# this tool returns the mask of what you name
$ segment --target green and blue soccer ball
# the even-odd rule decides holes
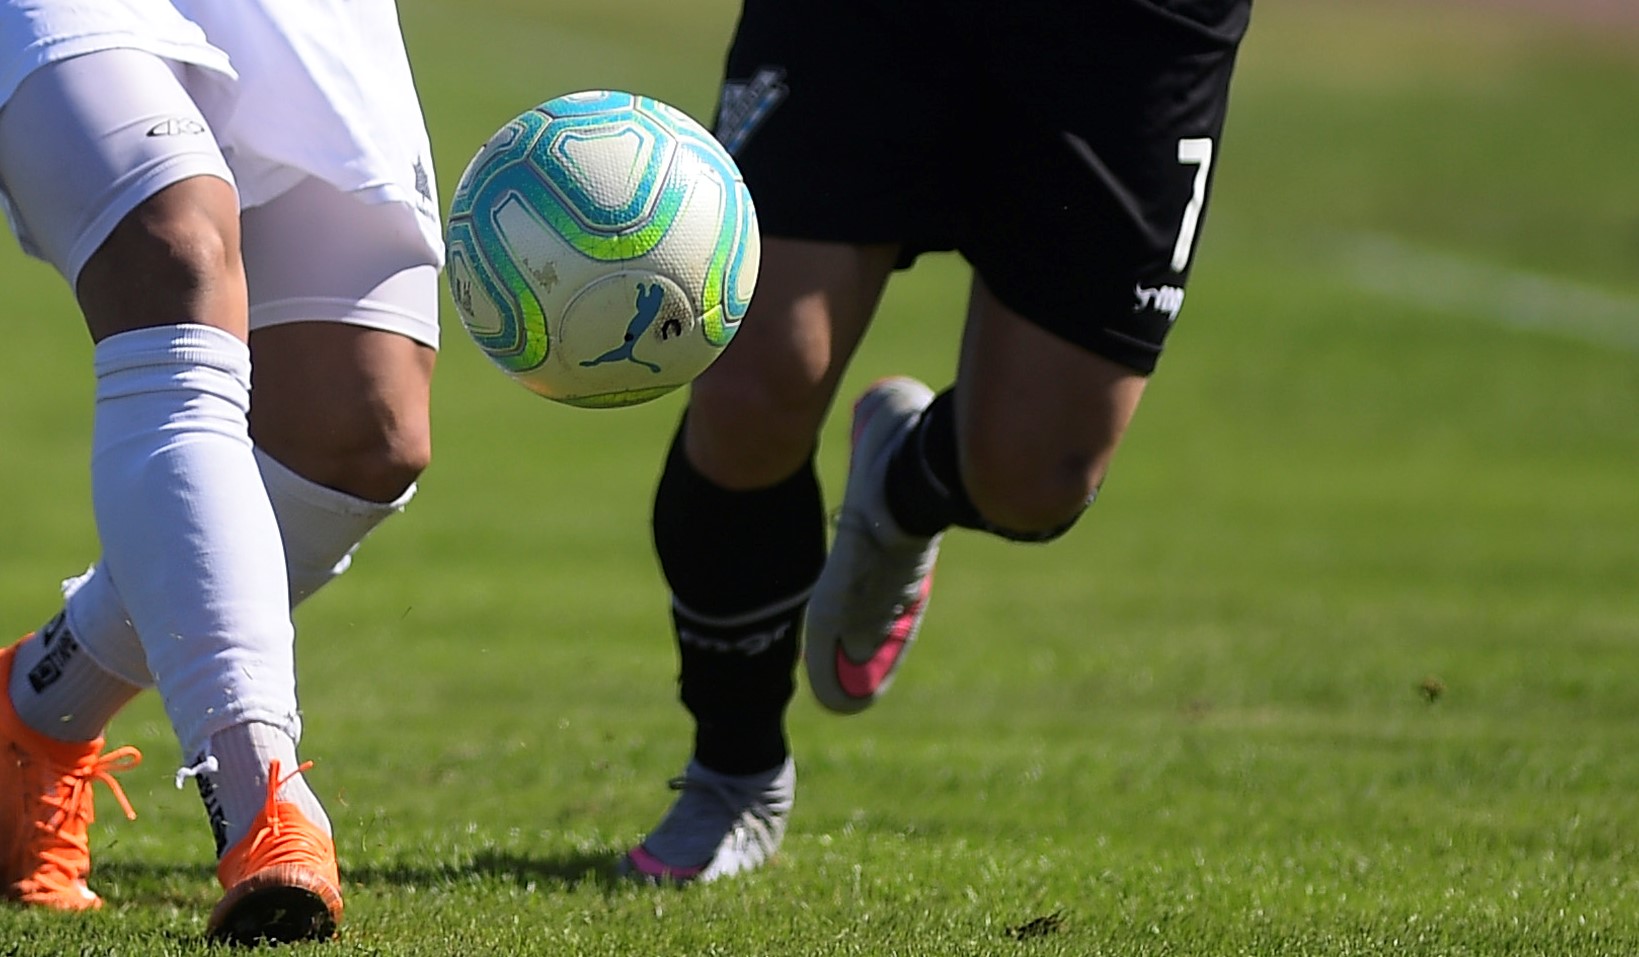
[[[505,372],[536,394],[570,405],[599,408],[630,406],[662,396],[692,381],[714,361],[734,337],[752,296],[759,268],[760,242],[754,207],[734,161],[706,129],[682,111],[650,98],[613,91],[587,91],[554,98],[506,123],[475,155],[456,185],[446,228],[449,286],[463,325],[482,351]]]

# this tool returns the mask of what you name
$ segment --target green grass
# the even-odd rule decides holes
[[[1247,46],[1191,304],[1099,505],[1070,538],[1045,549],[953,535],[921,646],[891,698],[867,715],[837,720],[800,697],[791,714],[803,785],[781,865],[741,881],[684,890],[633,888],[609,880],[609,863],[661,813],[688,746],[660,580],[648,546],[648,497],[680,399],[610,414],[550,407],[488,368],[451,320],[436,393],[437,461],[409,512],[374,538],[352,574],[298,613],[307,753],[338,830],[350,918],[333,954],[1319,955],[1627,955],[1639,952],[1639,365],[1639,183],[1632,92],[1639,83],[1639,35],[1573,33],[1536,21],[1408,4],[1263,3]],[[574,87],[633,87],[707,115],[733,11],[725,2],[404,2],[404,13],[447,192],[473,148],[516,110]],[[0,367],[0,615],[21,633],[56,608],[56,583],[95,555],[85,490],[90,348],[52,274],[14,252],[0,258],[10,348]],[[95,880],[110,907],[89,917],[0,910],[0,954],[194,954],[216,892],[204,819],[195,796],[170,788],[177,749],[155,701],[139,701],[112,732],[144,748],[148,763],[123,779],[142,817],[128,824],[103,800]],[[937,258],[898,280],[853,383],[893,370],[948,377],[963,283],[960,264]],[[821,465],[834,492],[845,464],[840,420],[829,430]]]

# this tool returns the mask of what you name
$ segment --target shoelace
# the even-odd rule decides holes
[[[280,864],[324,865],[325,861],[321,852],[305,841],[279,842],[285,824],[279,810],[278,791],[285,784],[313,766],[313,761],[303,762],[287,775],[280,777],[281,763],[276,759],[270,761],[267,797],[261,815],[263,822],[257,829],[245,851],[243,859],[247,862],[253,862],[252,869],[257,870]],[[264,848],[268,849],[267,857],[263,859]]]
[[[779,815],[760,793],[732,787],[724,782],[680,776],[670,780],[667,785],[674,791],[696,791],[716,799],[731,815],[737,825],[743,815],[749,814],[757,825],[755,837],[763,844],[773,843],[773,831],[779,821]]]
[[[36,877],[42,884],[59,890],[69,888],[81,878],[81,870],[90,854],[88,828],[95,818],[92,784],[101,781],[113,795],[128,819],[135,820],[136,814],[123,789],[113,776],[140,765],[141,754],[135,747],[125,746],[97,757],[94,761],[78,766],[60,778],[56,789],[40,799],[47,805],[57,810],[48,819],[34,821],[39,859],[46,865]]]

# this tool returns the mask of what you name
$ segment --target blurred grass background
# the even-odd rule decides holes
[[[674,893],[611,884],[606,867],[661,814],[688,747],[660,579],[648,547],[648,498],[682,397],[611,414],[553,408],[488,368],[449,314],[435,402],[436,460],[408,514],[379,531],[348,576],[297,614],[311,777],[334,815],[350,899],[343,953],[1234,954],[1618,955],[1638,951],[1639,513],[1639,122],[1639,29],[1486,5],[1261,0],[1248,38],[1189,305],[1099,505],[1071,537],[1047,549],[952,536],[920,649],[889,700],[859,719],[833,719],[800,696],[791,714],[802,788],[782,866],[739,882]],[[653,94],[708,118],[734,8],[722,0],[405,2],[401,6],[447,194],[471,152],[512,113],[572,88],[615,87]],[[0,369],[0,613],[21,634],[56,609],[56,582],[95,556],[86,492],[90,349],[56,277],[14,251],[0,257],[11,347]],[[144,747],[149,763],[124,779],[142,818],[128,824],[104,801],[95,881],[111,907],[87,919],[0,910],[0,932],[16,953],[191,954],[215,890],[198,799],[170,788],[176,748],[155,701],[122,715],[112,736]],[[850,384],[895,371],[948,378],[965,280],[959,261],[935,257],[897,280]],[[821,470],[837,495],[847,453],[842,416],[828,430]]]

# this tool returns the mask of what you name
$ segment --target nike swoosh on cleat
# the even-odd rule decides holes
[[[674,867],[665,863],[640,845],[631,849],[627,854],[627,858],[633,870],[645,877],[655,880],[670,880],[685,881],[693,879],[705,870],[705,866]]]
[[[838,684],[846,694],[856,698],[867,698],[875,694],[887,676],[891,672],[905,650],[909,633],[928,597],[931,590],[931,575],[923,580],[920,595],[898,617],[889,633],[869,658],[859,663],[848,657],[840,640],[836,646],[835,661]]]

